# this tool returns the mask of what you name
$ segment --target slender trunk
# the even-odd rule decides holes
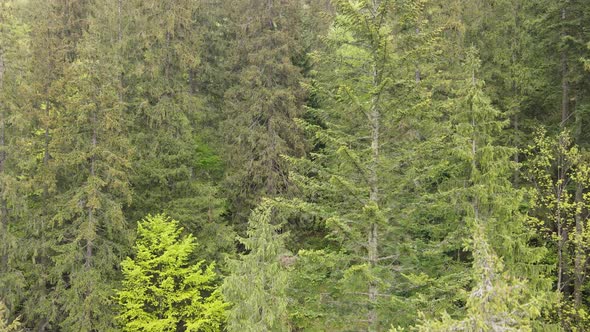
[[[45,103],[44,117],[42,116],[42,124],[44,128],[43,149],[43,155],[42,164],[44,169],[45,175],[42,176],[43,180],[42,189],[43,194],[41,198],[43,203],[42,211],[39,219],[40,225],[40,236],[41,246],[40,255],[34,258],[36,263],[42,266],[40,273],[46,281],[47,276],[44,270],[46,268],[49,261],[46,250],[47,246],[45,236],[46,224],[50,214],[49,209],[49,187],[46,175],[48,171],[49,167],[50,154],[49,147],[50,140],[49,121],[51,104],[48,99]],[[39,320],[37,331],[42,332],[46,331],[49,321],[48,317],[44,317]],[[48,293],[48,289],[42,286],[40,289],[40,293],[44,296]],[[45,95],[47,95],[47,90],[45,90]]]
[[[5,172],[5,164],[7,155],[5,137],[5,118],[4,105],[0,97],[0,176]],[[8,230],[8,213],[7,202],[3,195],[1,195],[0,202],[0,240],[6,239]],[[4,272],[7,271],[8,265],[8,252],[5,241],[3,241],[1,264],[0,271]],[[0,48],[0,92],[1,94],[3,89],[4,71],[5,67],[4,62],[3,52]]]
[[[379,152],[380,118],[380,111],[378,105],[378,96],[373,96],[369,117],[372,134],[371,149],[372,155],[369,169],[370,201],[378,206],[379,200],[379,192],[378,185],[379,181],[378,174]],[[368,260],[371,268],[375,268],[378,261],[378,225],[376,221],[372,220],[369,226],[368,239]],[[376,302],[378,294],[377,284],[373,281],[371,281],[368,288],[369,300],[368,322],[370,331],[376,331],[378,327],[378,320],[376,308]],[[379,86],[376,63],[373,63],[373,86]]]
[[[563,237],[563,229],[560,214],[561,212],[559,206],[556,213],[557,233],[558,238],[557,251],[558,258],[557,285],[557,289],[560,293],[562,290],[563,268],[563,246],[564,242]],[[560,204],[560,195],[558,195],[558,207]]]
[[[97,119],[96,110],[92,115],[92,136],[91,143],[92,155],[90,161],[90,173],[89,178],[92,179],[95,177],[95,160],[96,158],[94,152],[96,148],[97,144],[97,130],[96,126]],[[93,253],[93,242],[91,238],[87,239],[85,259],[85,267],[90,269]],[[89,227],[94,228],[94,212],[95,206],[89,204],[88,209],[88,219]]]
[[[581,309],[582,301],[582,293],[584,274],[584,257],[583,232],[584,227],[583,223],[583,219],[581,215],[581,211],[577,211],[575,217],[575,226],[576,230],[575,237],[575,251],[574,274],[574,303],[576,309]],[[575,200],[578,205],[583,201],[583,189],[582,184],[578,183],[576,187]]]
[[[512,76],[511,78],[512,82],[511,86],[513,102],[514,105],[512,110],[513,116],[513,126],[514,130],[513,139],[513,145],[518,148],[520,144],[519,133],[519,115],[520,101],[518,89],[518,85],[516,79],[515,66],[517,65],[516,50],[520,43],[520,39],[514,38],[511,45],[511,68]],[[520,9],[520,2],[515,0],[514,14],[513,12],[515,32],[516,37],[520,35],[520,21],[519,17]],[[515,169],[513,177],[513,183],[517,186],[519,185],[520,179],[519,175],[520,173],[518,169]],[[519,151],[517,149],[514,155],[514,160],[515,164],[519,164]]]
[[[41,225],[41,243],[42,247],[41,252],[41,261],[45,263],[46,252],[45,251],[45,222],[49,215],[49,211],[48,210],[49,204],[48,200],[49,196],[49,187],[47,183],[47,179],[44,179],[42,187],[43,191],[42,199],[44,203],[42,208],[43,214],[40,219]],[[48,170],[50,156],[49,147],[50,140],[49,127],[50,106],[50,102],[46,100],[45,115],[44,145],[43,164],[44,169],[46,173]]]
[[[4,122],[4,110],[0,109],[0,176],[5,171],[6,153],[5,149],[6,149]],[[0,220],[1,224],[0,235],[0,239],[5,239],[8,234],[8,204],[3,196],[0,200]],[[2,265],[0,271],[6,271],[8,268],[8,251],[5,246],[6,241],[2,250]],[[4,106],[0,103],[0,108],[2,108]]]
[[[417,64],[416,66],[415,73],[415,82],[418,83],[421,81],[421,74],[420,69]],[[420,28],[418,27],[415,28],[416,35],[419,35],[420,33]],[[418,24],[417,22],[416,24]]]
[[[575,309],[581,309],[582,301],[582,291],[585,272],[584,264],[585,262],[585,246],[583,240],[585,224],[584,223],[584,219],[582,215],[583,211],[583,184],[578,181],[576,184],[575,203],[577,207],[575,215],[575,219],[574,266],[574,299]],[[582,132],[583,124],[580,112],[576,109],[577,105],[574,103],[575,121],[574,141],[579,145]],[[573,99],[577,101],[577,98]]]
[[[123,21],[122,12],[122,0],[118,0],[118,18],[117,22],[118,26],[118,30],[116,54],[115,56],[119,70],[118,85],[118,100],[121,106],[124,98],[123,94],[124,90],[124,82],[123,84],[124,76],[124,67],[122,61],[123,57],[122,56],[123,52],[122,33],[122,19]]]
[[[518,148],[520,144],[519,145],[520,141],[518,136],[519,134],[519,118],[517,112],[519,111],[515,110],[514,117],[513,117],[514,139],[514,146]],[[519,177],[520,172],[517,168],[514,172],[513,178],[513,182],[515,186],[518,186],[520,181],[520,175]],[[519,153],[518,149],[514,154],[514,158],[513,159],[515,164],[518,165],[520,162]]]
[[[567,239],[566,232],[564,228],[561,208],[562,206],[562,198],[565,188],[563,188],[563,183],[565,182],[564,157],[560,155],[558,159],[558,171],[557,169],[558,184],[556,190],[556,204],[557,202],[555,218],[557,231],[557,250],[558,262],[557,288],[558,292],[561,292],[563,287],[564,263],[564,257],[563,252],[565,243]],[[560,137],[560,146],[564,143]]]
[[[565,182],[566,176],[564,166],[565,161],[563,156],[559,156],[558,164],[558,179],[560,182],[557,189],[557,209],[556,218],[558,241],[557,247],[558,253],[558,276],[557,289],[560,293],[564,287],[563,282],[563,277],[566,272],[563,252],[567,239],[567,232],[566,225],[563,224],[563,220],[561,214],[561,204],[562,194],[565,189],[561,186]],[[569,87],[567,75],[568,66],[566,49],[565,48],[561,50],[561,80],[562,97],[561,104],[561,116],[560,129],[563,131],[569,116]],[[562,7],[561,14],[562,23],[565,22],[566,16],[566,9]],[[564,143],[561,138],[559,144],[563,145]],[[558,308],[558,314],[561,318],[561,312]],[[565,36],[565,32],[563,29],[561,35]]]
[[[562,89],[562,95],[561,116],[561,120],[560,127],[564,128],[569,116],[569,93],[568,70],[567,49],[566,51],[565,46],[561,51],[561,67],[562,83],[561,81]],[[561,12],[562,21],[565,21],[566,17],[566,10],[564,7]],[[565,36],[565,32],[562,32],[562,36]]]
[[[118,16],[117,20],[118,32],[118,42],[121,42],[122,38],[122,0],[118,0]]]

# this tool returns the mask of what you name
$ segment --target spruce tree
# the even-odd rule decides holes
[[[58,100],[61,107],[55,115],[56,124],[50,146],[52,148],[57,182],[56,213],[53,218],[55,237],[52,276],[56,282],[57,301],[64,316],[59,318],[61,329],[68,331],[107,331],[113,329],[113,304],[111,299],[113,283],[117,278],[117,265],[129,246],[129,228],[123,215],[123,206],[129,204],[131,195],[128,183],[128,175],[130,168],[129,141],[125,134],[126,115],[118,91],[120,87],[120,63],[118,57],[118,36],[113,16],[107,15],[104,9],[116,4],[115,0],[96,1],[91,8],[88,30],[77,46],[78,57],[68,68],[61,83],[62,95]]]
[[[311,296],[318,305],[316,313],[300,308],[308,318],[302,327],[325,329],[348,329],[376,331],[388,326],[392,318],[387,315],[393,302],[392,297],[400,256],[391,207],[396,193],[395,178],[388,175],[388,168],[392,166],[392,153],[397,135],[396,127],[400,122],[395,104],[392,76],[398,73],[393,70],[395,54],[392,41],[393,1],[352,1],[332,1],[336,14],[328,40],[330,53],[322,59],[323,86],[321,87],[323,104],[321,109],[311,110],[320,121],[300,121],[314,144],[320,148],[305,159],[290,158],[295,170],[291,179],[303,193],[300,208],[324,224],[328,234],[323,250],[300,251],[306,261],[330,265],[333,270],[316,269],[330,276],[318,274],[314,286],[324,291]]]
[[[20,138],[22,172],[20,178],[25,180],[26,190],[25,201],[27,205],[27,214],[20,219],[20,224],[23,228],[21,265],[26,279],[26,293],[21,312],[24,325],[39,331],[55,328],[64,319],[58,308],[60,295],[55,290],[59,278],[53,272],[54,263],[50,258],[57,253],[52,248],[59,233],[53,226],[52,220],[56,213],[57,201],[56,196],[57,192],[55,170],[54,148],[51,143],[61,102],[63,83],[59,81],[64,77],[65,70],[77,56],[76,47],[86,25],[87,2],[83,1],[33,1],[21,2],[26,9],[20,12],[20,17],[28,24],[31,56],[29,60],[30,79],[28,80],[27,103],[20,106],[20,117],[27,123]]]
[[[3,0],[0,4],[0,282],[3,286],[0,292],[0,302],[9,307],[9,312],[14,312],[20,301],[24,298],[25,282],[19,261],[23,258],[19,250],[23,227],[19,222],[24,215],[26,206],[23,201],[23,192],[26,186],[18,177],[22,167],[20,160],[23,156],[19,148],[19,142],[24,126],[20,112],[20,108],[26,105],[26,100],[28,72],[26,57],[28,53],[26,27],[17,15],[22,8],[15,1]]]
[[[205,261],[200,261],[195,264],[191,263],[196,245],[193,235],[189,235],[181,238],[182,229],[178,222],[163,215],[148,216],[138,224],[138,237],[136,241],[134,258],[126,258],[122,264],[124,278],[123,288],[116,293],[121,308],[118,318],[125,331],[209,331],[219,331],[225,319],[225,311],[226,304],[222,301],[221,296],[215,285],[217,277],[214,270],[214,264],[205,265]]]
[[[300,69],[294,63],[294,59],[300,51],[296,38],[299,30],[300,10],[301,3],[297,1],[259,0],[247,0],[245,1],[230,1],[234,6],[232,19],[237,22],[233,47],[231,70],[237,73],[233,79],[233,84],[225,93],[224,120],[222,127],[226,137],[226,157],[229,175],[225,184],[232,221],[240,225],[242,231],[250,210],[257,205],[262,197],[270,197],[288,193],[290,187],[287,165],[280,155],[300,155],[304,149],[301,133],[296,126],[294,119],[301,115],[304,91],[300,85],[302,78]]]
[[[201,6],[206,6],[196,1],[185,0],[172,3],[153,0],[147,1],[134,0],[125,2],[128,24],[123,37],[123,53],[128,55],[123,76],[124,98],[128,103],[133,116],[131,140],[136,152],[133,161],[134,171],[130,179],[134,190],[133,204],[126,214],[131,219],[136,220],[147,214],[164,210],[194,234],[202,245],[196,250],[204,250],[211,259],[231,245],[231,231],[217,231],[224,226],[219,217],[223,210],[223,205],[216,188],[211,181],[221,176],[222,166],[220,159],[203,135],[204,112],[203,101],[198,92],[195,74],[200,70],[201,42],[199,20]]]
[[[287,272],[281,262],[281,255],[285,254],[284,242],[285,234],[280,233],[281,226],[277,221],[278,212],[271,200],[265,200],[252,213],[249,219],[247,237],[238,239],[247,251],[237,259],[228,261],[229,275],[225,278],[222,290],[225,298],[232,305],[228,310],[227,330],[232,331],[288,331],[287,298],[286,291],[288,286]]]
[[[546,248],[531,245],[534,235],[530,228],[531,224],[523,210],[525,201],[524,191],[513,188],[510,180],[514,166],[510,160],[515,149],[499,145],[497,141],[498,133],[506,124],[500,112],[493,108],[488,98],[482,91],[483,82],[477,78],[479,63],[476,50],[472,47],[467,54],[464,74],[466,78],[458,87],[456,98],[449,112],[453,130],[448,142],[453,164],[459,165],[461,172],[439,189],[445,189],[445,196],[454,207],[461,222],[471,233],[471,240],[466,248],[474,258],[471,274],[475,284],[466,304],[466,316],[463,320],[455,321],[446,316],[441,326],[436,323],[423,325],[422,330],[456,330],[473,331],[527,330],[550,327],[540,319],[536,321],[552,298],[548,276],[551,269],[544,263]]]
[[[473,235],[469,247],[472,252],[474,260],[473,265],[473,273],[475,277],[475,283],[467,301],[467,314],[465,319],[455,320],[445,313],[441,321],[428,321],[418,325],[417,331],[532,331],[532,320],[540,314],[538,303],[530,302],[527,283],[514,278],[502,272],[503,267],[501,260],[490,246],[486,237],[484,227],[476,217],[471,226]]]

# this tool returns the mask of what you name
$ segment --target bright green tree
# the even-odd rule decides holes
[[[245,331],[249,332],[268,331],[288,331],[287,298],[287,272],[281,261],[281,255],[285,254],[284,242],[285,234],[280,234],[280,225],[276,222],[278,213],[271,200],[266,200],[251,214],[248,225],[247,237],[239,239],[247,252],[237,259],[228,261],[230,275],[225,278],[222,290],[225,298],[230,303],[231,307],[228,311],[228,321],[227,330],[232,331]]]
[[[125,331],[219,331],[225,319],[225,310],[226,306],[216,285],[217,278],[213,264],[205,264],[205,261],[199,261],[195,264],[191,263],[197,245],[192,235],[182,237],[183,228],[179,227],[179,223],[163,215],[148,216],[138,224],[138,237],[134,247],[136,251],[134,257],[125,259],[122,264],[124,277],[122,289],[118,291],[117,296],[121,308],[118,318]]]
[[[560,305],[556,307],[558,318],[567,329],[584,329],[589,325],[588,310],[583,301],[585,288],[584,281],[588,271],[585,263],[588,258],[588,240],[590,235],[587,212],[590,205],[590,197],[587,192],[590,185],[590,171],[586,152],[575,144],[567,131],[562,132],[556,137],[551,137],[542,129],[537,131],[533,142],[526,150],[526,174],[528,179],[534,186],[534,195],[535,203],[532,214],[540,220],[537,226],[538,233],[543,235],[544,245],[553,252],[555,259],[555,271],[556,289],[562,296]]]

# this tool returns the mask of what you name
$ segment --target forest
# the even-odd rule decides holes
[[[217,331],[243,332],[324,331],[466,331],[590,331],[590,129],[590,0],[0,0],[0,332]]]

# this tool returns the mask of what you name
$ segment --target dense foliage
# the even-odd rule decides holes
[[[581,0],[37,0],[0,0],[0,331],[538,331],[590,331],[590,133],[585,129],[590,119],[590,2]]]

